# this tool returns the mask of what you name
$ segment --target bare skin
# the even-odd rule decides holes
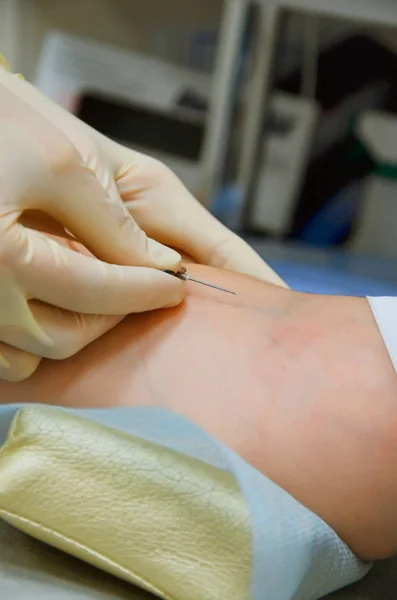
[[[221,440],[328,522],[354,551],[364,559],[379,559],[397,552],[397,383],[395,374],[366,300],[301,294],[264,284],[251,278],[199,265],[189,265],[190,275],[237,291],[237,297],[189,283],[185,302],[177,308],[130,316],[115,328],[74,357],[61,361],[45,361],[31,378],[21,383],[0,382],[1,402],[39,402],[75,407],[149,405],[165,407],[185,415]]]

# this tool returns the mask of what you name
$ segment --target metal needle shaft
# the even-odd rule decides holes
[[[204,285],[208,287],[234,295],[238,295],[236,293],[227,289],[195,279],[190,277],[187,273],[185,267],[181,267],[180,271],[174,272],[170,270],[166,270],[165,273],[172,275],[176,277],[185,281],[191,281],[201,285]]]
[[[186,273],[176,274],[177,277],[186,281],[191,281],[221,291],[234,295],[236,295],[236,293],[227,289],[211,284],[192,278],[187,274]]]

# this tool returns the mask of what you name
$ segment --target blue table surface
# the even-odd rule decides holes
[[[314,266],[296,262],[276,260],[267,260],[273,269],[288,283],[291,288],[298,291],[325,294],[347,295],[360,296],[397,296],[397,284],[377,280],[374,276],[366,277],[325,266]]]
[[[397,296],[397,260],[372,256],[357,255],[342,249],[327,249],[299,244],[291,242],[270,242],[264,239],[245,237],[246,241],[257,251],[292,288],[298,291],[315,293],[328,294],[362,296]]]

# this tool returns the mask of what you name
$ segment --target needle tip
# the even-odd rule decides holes
[[[219,286],[191,278],[190,276],[187,276],[187,280],[189,280],[204,286],[210,287],[219,291],[220,291],[234,295],[236,295],[236,293],[232,291]]]

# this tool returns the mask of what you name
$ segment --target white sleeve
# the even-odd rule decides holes
[[[389,355],[396,371],[397,371],[397,297],[369,297],[367,298],[378,326]]]

